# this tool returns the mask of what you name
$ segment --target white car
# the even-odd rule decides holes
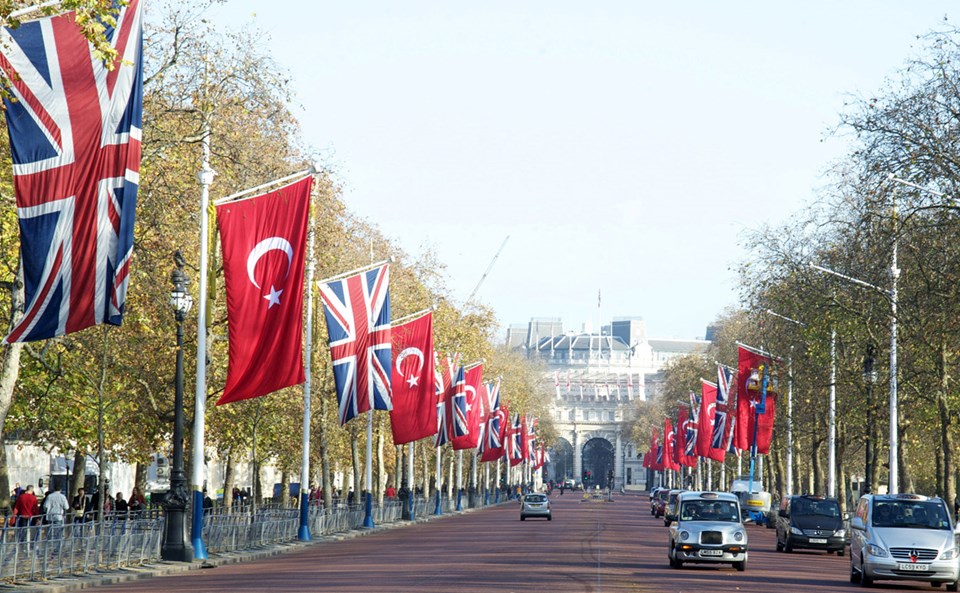
[[[868,495],[861,497],[851,524],[850,563],[850,581],[868,587],[876,580],[905,580],[930,582],[934,586],[946,585],[947,591],[958,591],[960,574],[960,550],[957,546],[953,524],[947,504],[941,499],[912,494]]]
[[[523,521],[528,517],[543,517],[548,520],[552,520],[552,512],[550,503],[546,495],[541,493],[531,493],[526,495],[522,498],[520,519]]]
[[[684,563],[729,563],[739,571],[745,571],[748,555],[748,539],[746,530],[741,521],[739,499],[732,493],[692,491],[680,493],[677,503],[677,517],[670,525],[668,555],[671,568],[681,568]]]

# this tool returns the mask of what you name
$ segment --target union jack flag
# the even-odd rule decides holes
[[[716,449],[723,449],[725,444],[724,439],[728,414],[727,412],[722,410],[718,407],[715,413],[712,435],[711,448]]]
[[[692,457],[696,455],[695,449],[697,442],[698,424],[695,415],[691,414],[684,424],[684,436],[685,440],[684,445],[684,455],[688,457]]]
[[[324,306],[339,407],[340,422],[344,424],[356,416],[372,409],[391,410],[391,330],[388,280],[390,271],[387,264],[341,280],[319,283],[320,293]]]
[[[434,350],[435,363],[434,370],[435,387],[437,398],[437,426],[438,428],[435,440],[435,447],[439,447],[447,443],[450,439],[446,410],[448,399],[448,387],[447,383],[453,375],[453,368],[459,359],[459,355],[455,356],[454,361],[451,361],[449,357],[446,358],[446,366],[441,365],[438,353]]]
[[[500,409],[500,381],[499,379],[495,381],[487,384],[487,389],[489,404],[489,409],[491,413],[495,412]]]
[[[718,406],[730,403],[729,390],[732,378],[731,370],[721,365],[718,365],[718,385],[717,402]]]
[[[454,383],[454,389],[451,404],[453,437],[460,437],[467,436],[470,431],[468,416],[468,408],[466,390],[465,372],[461,365],[456,372]]]
[[[37,20],[0,32],[0,63],[14,100],[4,97],[11,149],[24,272],[26,306],[24,314],[4,340],[8,343],[38,340],[74,332],[99,323],[121,325],[128,286],[141,153],[142,107],[142,21],[140,0],[132,0],[118,14],[116,25],[106,27],[105,36],[118,55],[112,70],[93,56],[89,43],[79,31],[74,12]]]
[[[511,467],[523,460],[523,432],[520,414],[516,414],[512,429],[509,435],[509,441],[508,452],[511,463]]]
[[[484,449],[498,449],[502,447],[501,432],[503,424],[507,419],[502,408],[497,408],[490,416],[487,423],[486,436],[484,440]]]

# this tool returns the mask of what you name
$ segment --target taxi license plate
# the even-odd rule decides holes
[[[765,503],[761,500],[748,500],[746,504],[749,506],[761,506],[761,508],[764,504]]]
[[[827,539],[819,538],[811,538],[810,537],[809,542],[813,544],[825,544],[827,543]]]
[[[705,549],[707,550],[701,550],[700,553],[701,556],[723,556],[723,550]]]
[[[903,563],[898,563],[898,570],[905,571],[923,572],[928,570],[928,565],[924,564],[917,564],[909,563],[911,564]]]

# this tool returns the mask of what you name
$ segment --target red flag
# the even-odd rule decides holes
[[[464,374],[465,383],[463,390],[466,403],[466,424],[469,432],[462,435],[454,435],[452,439],[452,446],[454,450],[478,448],[479,444],[480,432],[480,417],[481,405],[480,400],[483,393],[482,378],[482,365],[478,364],[466,370]]]
[[[308,177],[266,194],[216,206],[221,240],[226,291],[229,343],[229,361],[226,385],[217,405],[261,396],[304,381],[302,346],[303,328],[303,286],[308,214],[312,177]]]
[[[434,382],[433,332],[432,312],[421,317],[392,328],[393,370],[391,380],[393,399],[393,409],[390,413],[394,445],[404,444],[434,435],[437,431],[436,404],[436,390]]]
[[[647,468],[654,470],[663,469],[657,467],[657,460],[656,458],[658,446],[658,434],[655,428],[651,432],[651,440],[650,449],[648,452],[648,457],[646,465]]]
[[[709,456],[712,443],[712,436],[716,405],[717,391],[717,386],[707,381],[701,379],[701,395],[700,410],[698,416],[698,426],[696,452],[698,456],[705,457]]]
[[[487,447],[483,450],[480,461],[485,462],[495,461],[505,455],[505,451],[509,418],[507,407],[501,404],[498,408],[493,411],[487,424],[487,432],[484,438],[488,441]]]
[[[753,442],[755,413],[757,406],[762,401],[762,388],[763,374],[767,374],[768,380],[765,412],[759,415],[757,438],[758,454],[768,454],[774,425],[776,395],[775,391],[776,385],[772,379],[771,358],[739,345],[738,361],[737,396],[736,447],[741,450],[749,450]]]
[[[664,440],[662,460],[663,469],[670,470],[678,470],[679,466],[674,460],[673,452],[675,444],[675,433],[670,419],[666,417],[664,427]]]

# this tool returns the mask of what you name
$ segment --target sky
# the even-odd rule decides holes
[[[207,14],[224,31],[247,24],[260,28],[263,47],[290,74],[304,139],[341,184],[348,208],[376,225],[411,256],[431,249],[445,265],[451,296],[463,302],[475,288],[506,237],[510,237],[475,297],[493,308],[502,324],[527,323],[531,317],[561,317],[567,330],[619,316],[643,316],[650,338],[699,338],[725,307],[738,304],[737,264],[750,256],[742,246],[745,233],[764,224],[781,224],[814,199],[828,166],[849,151],[849,137],[832,133],[850,96],[875,92],[923,47],[917,38],[960,12],[950,0],[768,2],[690,0],[681,2],[536,0],[343,2],[285,0],[280,11],[254,0],[228,0]]]

